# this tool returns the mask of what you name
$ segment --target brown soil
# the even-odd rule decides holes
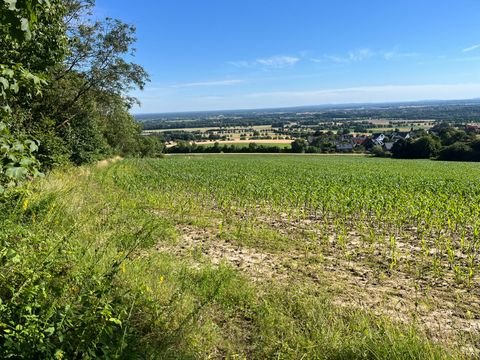
[[[476,356],[480,354],[480,289],[467,288],[463,289],[452,286],[450,281],[433,281],[415,279],[405,271],[389,271],[378,273],[377,268],[357,259],[348,260],[340,259],[333,254],[319,254],[293,251],[278,254],[240,246],[219,238],[217,230],[200,228],[188,225],[178,226],[180,238],[176,245],[157,244],[157,250],[183,256],[194,253],[200,253],[213,264],[227,263],[241,271],[257,282],[282,281],[300,282],[312,286],[320,286],[332,293],[335,305],[348,307],[357,306],[405,323],[416,323],[432,339],[441,343],[458,343],[466,353]],[[291,229],[285,231],[290,233]]]

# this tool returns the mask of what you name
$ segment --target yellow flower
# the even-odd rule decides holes
[[[164,280],[164,276],[160,276],[159,281],[160,284],[162,284]]]
[[[26,198],[23,202],[23,209],[24,211],[28,208],[29,200],[27,199]]]
[[[126,269],[126,268],[124,261],[121,265],[121,269],[122,273],[125,273]]]

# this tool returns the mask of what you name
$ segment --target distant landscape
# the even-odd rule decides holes
[[[428,119],[440,121],[480,121],[480,99],[472,99],[470,100],[414,102],[400,103],[330,105],[269,109],[243,110],[237,110],[202,112],[136,114],[135,118],[144,124],[144,130],[161,129],[190,128],[211,126],[248,125],[266,125],[281,124],[285,122],[294,121],[310,124],[315,122],[345,120],[369,120],[374,119],[397,120],[419,120]]]
[[[160,139],[165,143],[166,151],[173,153],[218,152],[234,153],[239,152],[250,153],[254,152],[267,153],[291,152],[298,153],[368,153],[383,157],[391,156],[401,158],[436,158],[447,160],[480,161],[480,144],[478,140],[480,132],[480,99],[455,101],[438,101],[407,103],[317,106],[277,109],[269,109],[187,113],[151,114],[137,115],[136,120],[140,122],[144,130],[143,135]]]

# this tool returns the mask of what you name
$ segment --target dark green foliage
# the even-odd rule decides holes
[[[412,142],[413,153],[415,154],[415,158],[429,158],[433,157],[437,154],[441,144],[437,140],[430,136],[424,136],[419,138]]]
[[[88,163],[113,154],[127,155],[158,154],[160,147],[142,139],[140,127],[129,113],[130,106],[136,101],[127,94],[133,88],[142,88],[149,78],[142,67],[125,59],[133,54],[133,45],[135,41],[135,28],[113,18],[100,21],[89,20],[95,2],[88,0],[50,1],[20,0],[0,2],[0,121],[4,121],[12,136],[37,139],[40,144],[36,155],[45,170],[67,163],[80,164]],[[146,149],[150,145],[154,146],[153,150]]]
[[[438,134],[441,141],[442,145],[447,146],[451,145],[457,142],[468,141],[469,137],[465,131],[456,129],[452,127],[448,126],[440,130]]]
[[[455,128],[445,123],[434,126],[431,131],[435,135],[425,135],[418,138],[405,140],[403,139],[399,140],[393,145],[392,152],[393,157],[398,158],[410,159],[431,158],[438,158],[439,160],[454,161],[480,161],[480,141],[476,139],[476,133],[463,131]]]
[[[441,147],[439,141],[435,138],[429,135],[427,135],[414,139],[409,139],[407,140],[401,139],[394,144],[392,148],[392,153],[393,157],[397,158],[416,159],[426,159],[431,158],[436,156]]]
[[[257,144],[253,142],[246,145],[225,144],[221,145],[218,143],[214,143],[213,146],[207,146],[186,141],[178,141],[176,146],[164,150],[168,153],[217,153],[274,153],[291,152],[291,150],[287,148],[281,148],[278,146]],[[147,138],[154,138],[157,142],[161,143],[161,138],[156,136],[150,136]]]
[[[158,137],[154,136],[141,136],[138,140],[138,144],[132,144],[132,146],[138,147],[138,155],[145,157],[158,157],[162,156],[165,150],[164,142]]]
[[[480,150],[479,141],[477,141],[467,144],[468,143],[457,142],[449,146],[445,147],[440,151],[439,155],[439,159],[449,161],[480,161]]]
[[[308,142],[304,139],[296,139],[292,144],[292,152],[297,153],[302,153],[306,151],[308,147]]]
[[[77,113],[76,120],[63,131],[66,133],[65,138],[69,147],[70,157],[71,160],[74,164],[79,165],[92,162],[100,159],[108,154],[108,149],[107,144],[103,136],[98,123],[92,113],[88,109],[84,112]]]
[[[388,154],[381,146],[377,145],[376,145],[372,147],[371,152],[374,156],[379,157],[384,157],[388,156]]]
[[[65,8],[61,0],[54,0],[49,2],[34,0],[24,0],[20,1],[1,1],[0,6],[0,105],[4,112],[1,116],[5,116],[5,112],[10,113],[12,108],[19,107],[25,108],[41,90],[41,86],[45,84],[45,73],[48,68],[62,61],[64,55],[66,51],[66,36],[62,18],[65,13]]]
[[[12,189],[19,185],[29,177],[36,177],[42,175],[39,171],[39,164],[34,155],[38,148],[38,143],[30,139],[12,136],[4,123],[0,122],[0,195],[3,195],[7,189]]]

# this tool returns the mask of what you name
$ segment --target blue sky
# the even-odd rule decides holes
[[[133,110],[138,113],[206,110],[239,109],[364,102],[376,102],[439,99],[459,99],[480,97],[480,0],[207,0],[144,0],[135,2],[120,0],[97,0],[96,15],[114,17],[137,26],[136,62],[144,66],[152,78],[145,91],[133,93],[142,101],[142,107]]]

